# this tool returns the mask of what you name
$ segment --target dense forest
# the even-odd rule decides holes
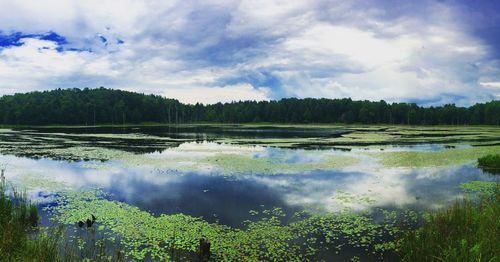
[[[450,104],[434,107],[421,107],[412,103],[394,103],[363,101],[354,101],[350,99],[305,99],[289,98],[276,101],[247,101],[206,105],[200,104],[193,105],[183,104],[176,100],[154,95],[147,95],[119,90],[102,88],[95,89],[60,89],[49,91],[0,96],[0,124],[27,125],[38,125],[55,124],[78,125],[116,124],[148,122],[167,123],[215,122],[228,123],[261,122],[294,123],[340,123],[389,124],[448,124],[452,125],[479,124],[500,125],[500,101],[493,101],[474,105],[467,108]]]

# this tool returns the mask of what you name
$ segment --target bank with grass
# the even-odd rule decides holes
[[[446,209],[428,213],[422,226],[416,230],[405,233],[399,241],[399,253],[402,261],[500,261],[500,255],[500,202],[500,189],[498,183],[491,182],[465,184],[463,189],[469,192],[465,199],[459,200],[453,205]]]
[[[25,195],[13,190],[11,196],[7,195],[5,181],[0,181],[0,261],[56,261],[57,255],[57,244],[55,240],[51,238],[46,234],[37,232],[38,216],[38,212],[36,206],[30,203]]]
[[[124,261],[120,248],[111,248],[107,246],[105,241],[97,235],[95,228],[83,228],[84,232],[83,237],[73,238],[68,236],[63,226],[39,227],[39,212],[36,205],[30,202],[25,193],[17,191],[15,188],[8,188],[3,176],[0,182],[0,262],[23,261],[45,262],[80,261]]]

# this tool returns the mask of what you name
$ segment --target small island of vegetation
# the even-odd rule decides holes
[[[495,174],[500,174],[500,154],[489,154],[478,159],[478,167],[488,172]]]

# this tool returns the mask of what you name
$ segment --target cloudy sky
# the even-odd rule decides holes
[[[314,0],[194,1],[187,0],[152,1],[106,0],[64,1],[0,0],[0,95],[26,91],[76,87],[106,87],[164,95],[191,103],[199,102],[208,103],[237,100],[264,100],[288,97],[323,97],[415,102],[421,105],[434,105],[446,103],[465,105],[500,98],[500,2],[467,0],[419,1],[356,1]]]

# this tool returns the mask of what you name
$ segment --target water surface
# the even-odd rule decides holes
[[[155,215],[180,213],[236,228],[244,228],[246,220],[257,220],[263,214],[259,211],[279,207],[287,214],[281,220],[286,224],[297,211],[305,211],[320,214],[339,212],[348,209],[354,212],[366,212],[376,214],[378,210],[413,210],[417,212],[445,207],[463,195],[459,185],[466,182],[479,180],[494,181],[494,177],[479,170],[473,162],[462,164],[433,167],[411,168],[383,166],[372,153],[417,151],[422,152],[442,151],[454,148],[472,148],[470,143],[451,145],[429,142],[364,148],[355,146],[337,150],[333,148],[309,149],[311,148],[269,146],[256,143],[252,145],[234,144],[227,141],[213,141],[221,138],[242,139],[303,139],[340,138],[349,132],[343,129],[296,129],[261,127],[240,129],[236,127],[227,126],[223,128],[211,127],[188,127],[175,129],[163,127],[141,129],[133,128],[120,129],[114,128],[89,129],[85,128],[48,129],[9,131],[5,133],[0,163],[5,166],[7,180],[13,184],[27,189],[29,196],[41,206],[51,206],[60,190],[80,190],[99,188],[108,193],[108,199],[130,204]],[[355,159],[338,165],[324,165],[338,158]],[[255,167],[242,167],[245,158],[256,162]],[[50,224],[50,214],[44,214],[42,224]],[[92,148],[81,160],[77,157],[87,148]],[[44,152],[44,145],[50,149]]]

